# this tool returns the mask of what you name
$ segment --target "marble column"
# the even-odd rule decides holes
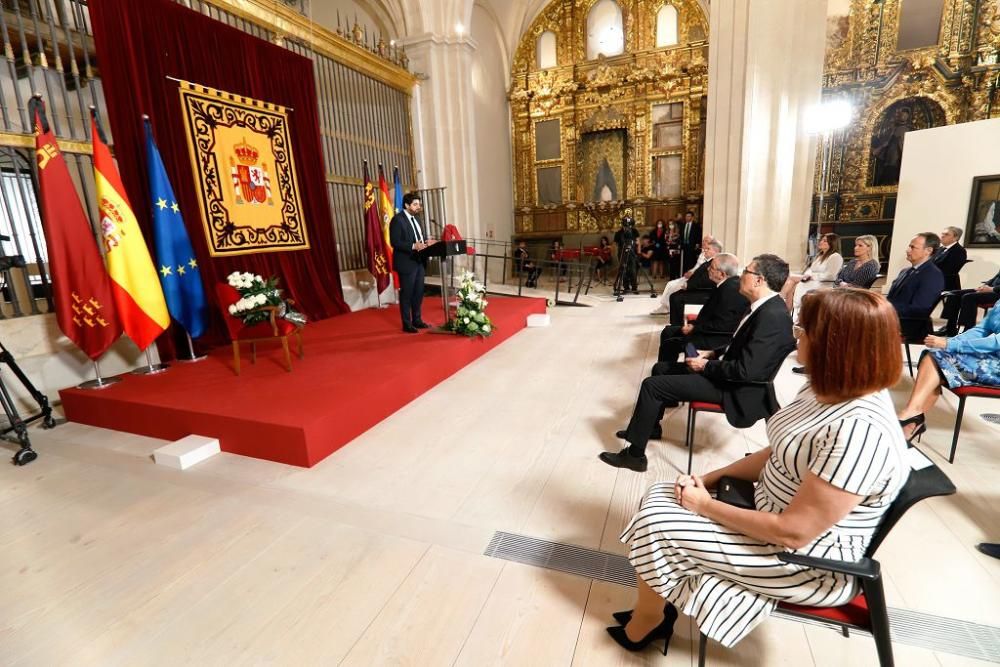
[[[416,153],[418,186],[422,188],[446,187],[445,202],[449,222],[456,225],[465,238],[481,238],[483,234],[478,221],[478,163],[471,83],[472,57],[477,45],[466,36],[443,36],[436,34],[425,34],[401,40],[410,59],[410,69],[421,79],[413,95],[414,140]]]
[[[770,251],[790,261],[794,271],[804,262],[817,141],[807,130],[807,118],[820,103],[824,54],[827,0],[712,0],[710,8],[709,91],[706,128],[705,229],[717,236],[727,249],[746,261],[755,255]]]

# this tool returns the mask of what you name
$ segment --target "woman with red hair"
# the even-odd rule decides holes
[[[638,596],[634,610],[614,614],[620,624],[607,630],[623,648],[636,652],[658,638],[669,642],[678,612],[694,617],[702,633],[728,647],[740,641],[782,601],[812,606],[835,606],[847,603],[857,595],[856,579],[783,562],[777,554],[791,552],[851,562],[861,559],[880,521],[909,476],[905,443],[887,388],[896,383],[901,371],[898,318],[893,307],[880,295],[860,289],[816,291],[804,297],[798,326],[799,356],[809,370],[809,380],[793,401],[767,420],[768,447],[702,477],[683,475],[674,483],[653,484],[620,538],[629,546],[628,557],[637,574]],[[711,494],[723,476],[756,483],[751,510],[725,503]]]

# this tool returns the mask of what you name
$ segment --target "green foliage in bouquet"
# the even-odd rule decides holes
[[[477,281],[471,272],[465,272],[460,278],[460,285],[457,296],[458,304],[456,316],[450,323],[450,329],[457,333],[471,337],[489,337],[495,329],[494,325],[484,311],[489,302],[485,299],[485,286]]]

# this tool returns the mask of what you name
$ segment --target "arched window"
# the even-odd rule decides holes
[[[657,14],[656,43],[657,48],[676,45],[678,42],[678,13],[674,6],[667,4],[662,7]]]
[[[540,69],[545,69],[557,66],[557,46],[556,35],[550,31],[546,31],[540,35],[537,41],[536,50],[536,61]]]
[[[613,0],[599,0],[590,10],[587,20],[587,60],[593,60],[602,55],[609,57],[624,53],[624,37],[622,12],[618,4]]]

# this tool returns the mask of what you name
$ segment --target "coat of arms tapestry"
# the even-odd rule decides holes
[[[289,133],[288,108],[181,81],[179,88],[189,149],[208,246],[212,256],[229,256],[253,253],[309,249],[309,241],[302,210]]]

